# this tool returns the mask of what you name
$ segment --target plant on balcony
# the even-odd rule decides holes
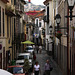
[[[75,27],[73,25],[72,29],[75,31]]]
[[[60,39],[62,35],[63,34],[59,31],[57,31],[56,36],[59,40]]]
[[[15,8],[13,5],[7,4],[6,5],[6,10],[12,12],[16,9]]]

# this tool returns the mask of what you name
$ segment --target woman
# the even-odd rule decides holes
[[[34,71],[35,75],[39,75],[40,68],[40,64],[39,66],[38,62],[35,62],[34,68],[33,69],[33,73]]]

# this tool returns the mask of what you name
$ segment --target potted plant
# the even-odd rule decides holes
[[[59,40],[60,39],[62,35],[63,34],[59,31],[57,31],[56,36]]]

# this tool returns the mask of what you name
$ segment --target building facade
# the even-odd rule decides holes
[[[1,0],[0,3],[1,9],[0,7],[0,12],[1,16],[0,17],[1,17],[0,21],[1,19],[0,24],[0,29],[1,27],[0,31],[1,29],[0,33],[0,37],[1,49],[1,55],[0,56],[1,56],[0,60],[1,58],[0,62],[1,64],[0,68],[6,69],[7,66],[11,64],[10,63],[12,59],[12,47],[11,49],[12,45],[12,42],[11,44],[12,40],[12,31],[11,27],[13,26],[12,22],[12,18],[15,14],[14,13],[14,8],[15,10],[13,3],[12,5],[11,1],[5,0]]]
[[[45,33],[46,37],[45,35],[46,39],[45,38],[46,45],[46,49],[49,55],[52,55],[52,40],[53,39],[49,38],[53,36],[49,34],[52,33],[51,28],[50,30],[50,26],[53,26],[53,1],[51,0],[46,0],[45,2],[44,0],[44,5],[46,5],[46,6],[45,10],[46,8],[45,15],[44,19],[45,25],[46,30],[45,28]]]

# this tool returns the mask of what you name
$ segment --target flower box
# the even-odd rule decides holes
[[[56,36],[59,40],[61,38],[62,34],[59,30],[56,34]]]

